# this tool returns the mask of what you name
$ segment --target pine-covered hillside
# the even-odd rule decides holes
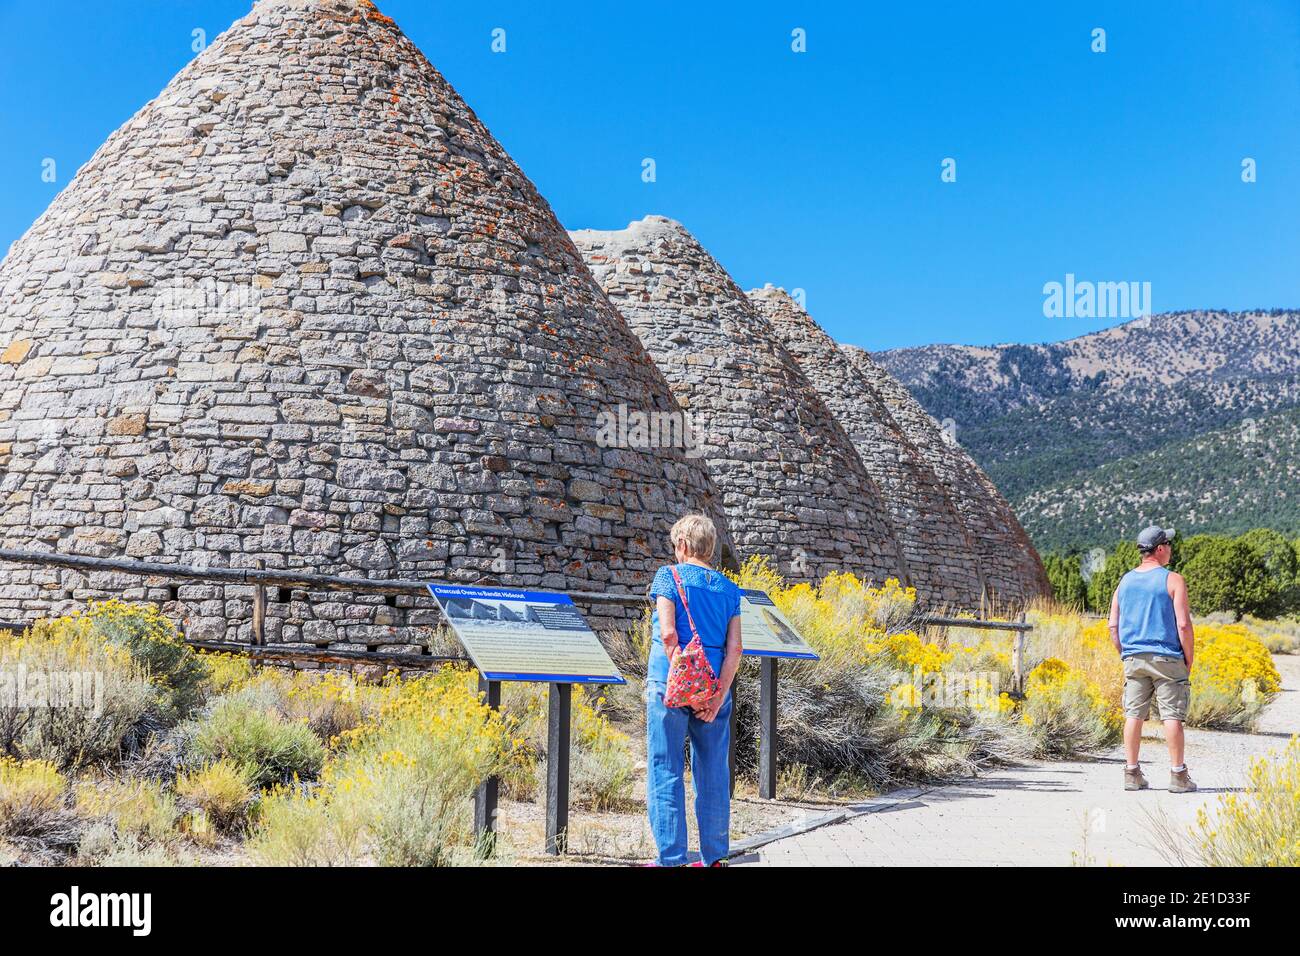
[[[1108,545],[1135,525],[1157,520],[1186,530],[1230,533],[1264,525],[1293,534],[1300,529],[1300,507],[1294,493],[1300,390],[1300,310],[1231,313],[1212,311],[1163,314],[1050,345],[930,346],[877,353],[877,357],[973,455],[1008,498],[1041,551]]]

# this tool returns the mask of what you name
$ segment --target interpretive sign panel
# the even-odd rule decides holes
[[[560,683],[625,683],[607,653],[568,595],[499,588],[429,585],[429,590],[481,674],[489,680],[540,681]]]
[[[791,658],[817,660],[819,656],[804,640],[766,593],[760,590],[742,589],[741,613],[742,621],[742,638],[744,654],[754,656]]]

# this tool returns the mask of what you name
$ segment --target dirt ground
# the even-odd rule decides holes
[[[566,865],[611,866],[644,864],[654,860],[655,850],[644,803],[644,783],[638,785],[636,798],[617,811],[593,812],[576,809],[570,811],[568,852],[559,858],[545,854],[545,802],[529,803],[503,800],[499,814],[499,862],[508,865]],[[753,784],[739,781],[732,803],[731,837],[733,842],[821,815],[837,807],[862,798],[861,794],[831,798],[808,793],[795,797],[784,791],[778,801],[760,799]],[[691,851],[698,847],[693,808],[693,792],[688,781],[687,804]]]

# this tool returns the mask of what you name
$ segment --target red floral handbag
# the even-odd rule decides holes
[[[669,707],[689,706],[695,708],[703,706],[717,694],[720,683],[710,664],[698,632],[694,624],[684,588],[676,567],[670,567],[686,616],[693,639],[671,660],[664,697],[664,706]]]

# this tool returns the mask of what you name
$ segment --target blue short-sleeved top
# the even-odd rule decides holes
[[[714,674],[720,674],[725,652],[727,633],[731,619],[740,615],[741,592],[737,585],[720,572],[684,562],[675,566],[681,579],[689,601],[691,613]],[[650,596],[671,598],[675,604],[676,626],[680,643],[684,647],[691,639],[691,630],[669,566],[659,568],[650,587]],[[648,662],[647,680],[666,682],[670,663],[663,647],[656,600],[652,618],[652,639]]]

